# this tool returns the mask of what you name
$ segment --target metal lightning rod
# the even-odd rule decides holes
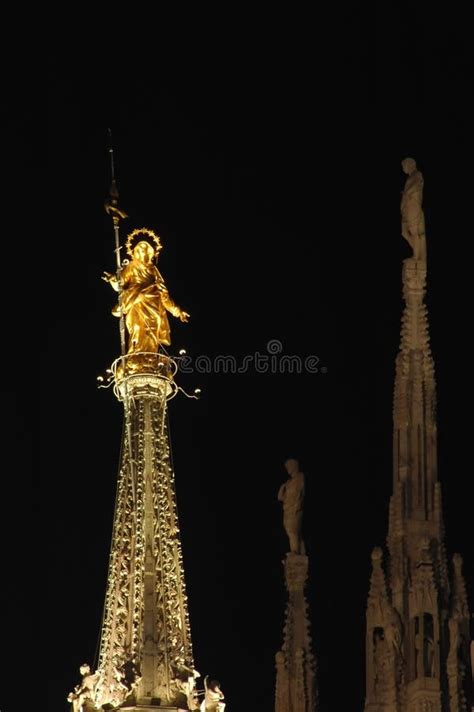
[[[120,309],[120,331],[121,353],[124,358],[126,352],[125,322],[121,307],[122,288],[121,285],[121,273],[122,269],[120,253],[120,220],[129,216],[118,207],[118,201],[119,195],[115,175],[114,153],[111,128],[108,128],[108,150],[110,158],[111,174],[110,200],[104,204],[106,212],[112,217],[115,240],[115,248],[118,290],[118,301]]]
[[[124,379],[124,402],[126,414],[126,426],[128,437],[128,447],[133,498],[135,500],[134,464],[132,448],[132,439],[128,390],[126,375],[126,348],[125,321],[122,309],[122,289],[121,278],[122,266],[120,252],[120,220],[129,217],[126,213],[119,208],[118,203],[119,194],[115,176],[114,153],[111,128],[108,128],[108,150],[110,158],[111,174],[110,201],[105,203],[105,210],[112,217],[115,240],[115,247],[117,274],[118,300],[120,314],[120,333],[121,351],[122,371]]]

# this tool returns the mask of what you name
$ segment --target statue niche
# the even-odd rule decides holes
[[[385,627],[378,626],[373,629],[372,636],[373,666],[373,680],[375,699],[382,704],[391,704],[395,697],[398,677],[397,672],[399,666],[399,662],[395,647],[393,643],[391,631],[387,631]]]
[[[435,678],[435,654],[434,625],[433,616],[428,613],[424,613],[422,617],[418,616],[415,619],[414,633],[415,673],[415,678],[424,677]]]

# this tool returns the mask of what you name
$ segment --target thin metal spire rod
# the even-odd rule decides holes
[[[112,133],[110,128],[108,128],[109,147],[108,150],[110,155],[111,169],[111,178],[113,184],[115,181],[115,174],[114,157],[113,148]]]
[[[116,275],[118,290],[118,301],[120,313],[120,335],[121,351],[122,371],[124,379],[124,399],[129,458],[133,497],[135,502],[135,485],[133,473],[133,466],[134,462],[133,458],[130,405],[129,400],[126,376],[126,338],[125,321],[122,309],[122,282],[121,278],[122,266],[120,254],[120,220],[128,217],[126,213],[119,208],[118,203],[119,194],[115,176],[115,170],[114,153],[111,128],[108,128],[108,137],[109,141],[108,150],[110,158],[111,174],[110,201],[105,206],[106,212],[112,216],[115,242],[116,268]]]
[[[116,182],[115,173],[114,151],[113,146],[111,129],[109,127],[108,131],[109,145],[108,150],[110,159],[111,175],[110,202],[106,203],[106,211],[112,217],[115,240],[116,267],[118,291],[118,300],[120,311],[120,332],[121,354],[124,358],[126,351],[125,322],[121,307],[122,292],[121,279],[121,275],[122,267],[120,253],[121,248],[120,243],[120,231],[119,226],[121,218],[127,217],[126,213],[120,210],[118,206],[118,202],[119,194]],[[125,370],[125,363],[123,362],[123,367]]]

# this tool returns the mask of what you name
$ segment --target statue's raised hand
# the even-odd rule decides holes
[[[188,322],[190,317],[190,316],[187,312],[183,311],[180,311],[179,317],[182,322]]]

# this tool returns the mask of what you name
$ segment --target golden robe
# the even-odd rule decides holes
[[[129,336],[128,353],[135,353],[141,351],[157,353],[160,344],[170,345],[170,330],[168,318],[166,312],[168,311],[176,317],[180,316],[180,310],[170,297],[162,277],[155,265],[151,263],[146,264],[140,260],[134,259],[122,270],[122,283],[121,306]]]

